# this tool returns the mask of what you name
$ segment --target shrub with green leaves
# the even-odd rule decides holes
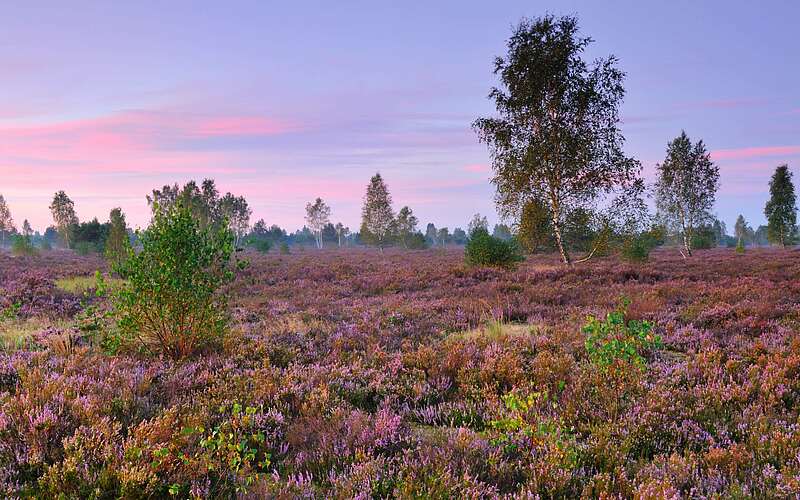
[[[129,257],[120,268],[121,274],[127,277],[127,283],[114,296],[119,328],[125,338],[136,341],[147,352],[179,359],[219,343],[228,330],[227,298],[220,289],[234,278],[235,266],[231,259],[234,249],[232,233],[225,227],[201,227],[188,208],[179,204],[164,212],[156,211],[152,225],[139,235],[142,248],[138,253],[131,252]]]
[[[519,253],[515,241],[507,241],[491,236],[485,228],[479,228],[473,231],[465,248],[465,260],[468,266],[492,266],[508,268],[512,267],[518,262],[525,260]]]
[[[19,235],[15,235],[12,241],[11,250],[14,255],[22,256],[23,255],[35,255],[39,252],[33,245],[29,236]]]
[[[267,253],[271,250],[272,246],[272,242],[266,239],[255,239],[251,242],[251,246],[255,248],[258,252],[263,253]]]
[[[593,316],[589,316],[583,330],[586,335],[585,348],[592,362],[604,368],[609,367],[620,361],[644,368],[646,362],[643,355],[646,351],[660,348],[662,344],[661,338],[653,333],[653,324],[647,321],[627,320],[626,315],[627,301],[615,311],[607,314],[605,320],[598,319]]]

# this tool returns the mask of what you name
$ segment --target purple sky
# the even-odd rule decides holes
[[[144,194],[166,183],[213,177],[221,190],[246,195],[257,218],[292,229],[302,226],[305,203],[320,195],[332,206],[332,218],[357,229],[362,195],[370,176],[380,170],[389,185],[396,209],[409,204],[423,223],[464,227],[475,211],[496,220],[486,147],[478,143],[469,125],[478,116],[493,112],[486,95],[493,82],[491,60],[502,53],[511,27],[522,15],[577,13],[584,32],[595,39],[590,56],[617,55],[626,74],[627,95],[623,111],[627,152],[642,161],[649,180],[669,141],[683,129],[694,139],[703,138],[721,168],[722,184],[716,211],[731,226],[740,212],[755,226],[762,223],[769,176],[777,165],[786,162],[800,174],[800,43],[795,33],[800,15],[799,2],[554,2],[378,1],[360,2],[52,2],[18,2],[0,7],[0,192],[6,197],[18,226],[27,217],[38,230],[51,223],[47,207],[55,190],[64,189],[74,199],[79,217],[107,219],[110,208],[121,205],[132,225],[144,225],[149,217]]]

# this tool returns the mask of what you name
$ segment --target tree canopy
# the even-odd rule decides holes
[[[598,196],[636,179],[640,170],[639,162],[625,156],[622,149],[624,138],[619,129],[619,108],[624,95],[624,73],[617,68],[617,59],[613,56],[587,63],[583,56],[592,39],[579,35],[577,18],[570,16],[560,17],[547,16],[531,20],[525,19],[516,27],[507,43],[508,55],[495,59],[494,70],[502,85],[491,89],[489,98],[494,101],[498,116],[478,119],[473,124],[481,140],[489,146],[494,175],[492,181],[497,190],[496,200],[501,214],[518,220],[525,206],[533,200],[546,209],[556,243],[564,263],[571,264],[571,259],[562,237],[563,224],[570,213],[579,208],[594,209]]]

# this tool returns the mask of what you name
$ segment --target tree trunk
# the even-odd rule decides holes
[[[692,256],[691,247],[690,232],[687,228],[685,221],[685,217],[683,212],[681,210],[680,216],[680,220],[682,229],[683,237],[683,243],[685,254],[682,251],[681,253],[684,258],[690,257]]]
[[[553,227],[556,239],[556,242],[561,256],[562,262],[568,266],[571,266],[572,264],[570,257],[567,251],[564,246],[562,238],[560,224],[555,216],[553,219]]]

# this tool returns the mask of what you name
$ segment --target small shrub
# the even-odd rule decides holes
[[[282,242],[280,245],[280,253],[283,254],[287,255],[291,253],[290,250],[288,243]]]
[[[492,266],[508,268],[512,267],[518,262],[524,260],[518,252],[516,245],[513,241],[505,241],[490,235],[486,229],[482,228],[477,228],[472,234],[465,248],[465,260],[468,266]]]
[[[651,248],[646,240],[640,236],[636,236],[625,241],[622,246],[621,255],[623,259],[632,262],[645,262],[649,259],[649,255]]]
[[[234,268],[231,258],[234,250],[232,233],[225,228],[200,227],[189,209],[178,204],[166,213],[157,213],[151,226],[140,235],[142,250],[138,253],[132,253],[121,267],[122,274],[127,277],[127,283],[114,297],[120,331],[129,338],[137,340],[147,352],[164,354],[173,358],[181,358],[221,341],[228,328],[227,300],[219,289],[234,278]]]
[[[641,368],[645,367],[645,360],[641,353],[645,351],[659,348],[662,343],[660,337],[652,333],[653,324],[647,321],[626,320],[626,309],[628,304],[626,301],[619,309],[607,314],[605,321],[589,316],[583,330],[586,335],[585,348],[592,362],[606,368],[620,361],[630,363]]]
[[[266,254],[270,251],[272,247],[272,243],[268,240],[264,239],[257,239],[252,242],[252,245],[258,252]]]
[[[30,237],[26,236],[19,235],[15,235],[12,242],[11,250],[14,255],[21,256],[29,256],[36,255],[38,251],[31,242]]]
[[[420,233],[414,233],[408,237],[407,242],[407,248],[411,250],[416,250],[427,249],[428,245],[424,235]]]
[[[740,240],[736,243],[735,252],[738,254],[744,254],[745,252],[745,248],[742,241]]]

